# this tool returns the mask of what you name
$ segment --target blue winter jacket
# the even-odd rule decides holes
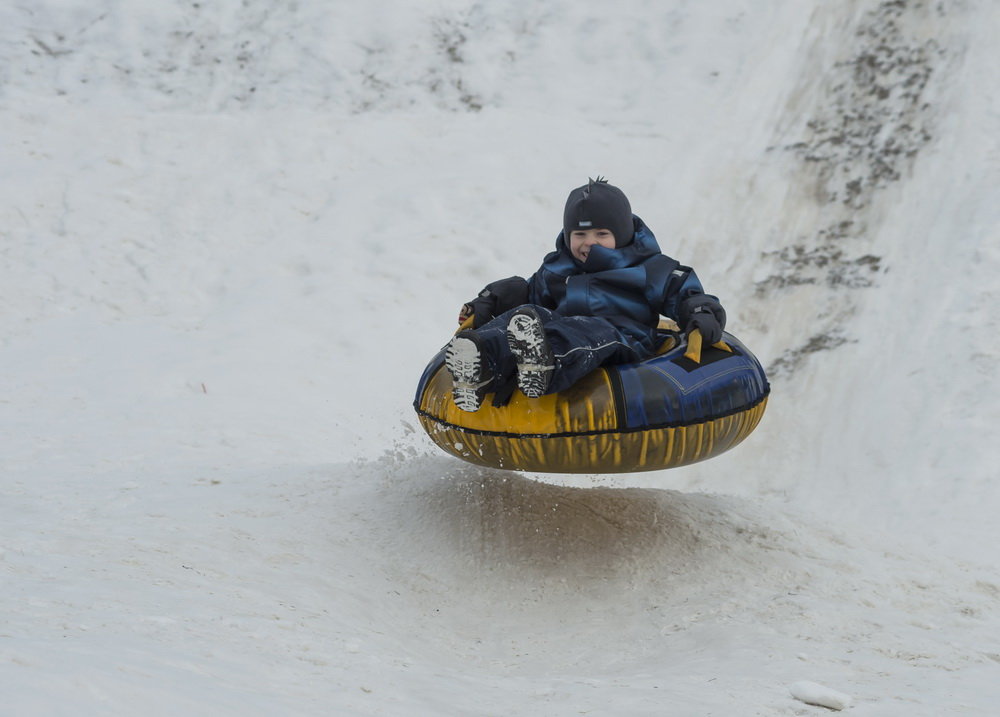
[[[572,255],[562,231],[557,238],[555,251],[548,254],[537,272],[528,280],[529,302],[551,309],[564,316],[585,315],[604,317],[619,327],[638,336],[647,335],[657,326],[660,314],[681,321],[682,304],[687,298],[705,293],[695,271],[662,254],[654,235],[638,216],[633,215],[635,234],[631,244],[613,249],[592,245],[586,261],[582,263]]]

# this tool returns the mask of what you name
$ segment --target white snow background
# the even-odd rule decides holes
[[[997,2],[718,0],[344,2],[13,0],[0,6],[0,712],[8,715],[805,715],[828,712],[801,697],[816,693],[858,715],[996,715],[1000,709],[1000,380],[1000,118]],[[536,476],[477,469],[438,452],[417,426],[410,402],[422,368],[453,330],[458,307],[490,280],[534,271],[558,234],[565,194],[599,172],[624,189],[667,253],[692,266],[729,309],[729,326],[771,370],[773,399],[757,433],[725,456],[681,470],[619,476]]]

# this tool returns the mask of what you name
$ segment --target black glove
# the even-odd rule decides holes
[[[489,293],[485,288],[481,294],[467,304],[471,309],[473,316],[473,328],[477,329],[495,317],[496,307],[496,296]]]
[[[721,340],[726,321],[726,312],[719,302],[715,297],[704,294],[697,294],[685,300],[680,307],[680,323],[685,334],[690,334],[695,328],[699,329],[704,341],[710,345]]]
[[[702,309],[695,312],[690,319],[685,330],[688,335],[696,328],[700,331],[704,342],[710,345],[715,343],[721,340],[723,331],[722,327],[714,315],[708,309]]]
[[[489,284],[481,291],[477,297],[468,303],[475,315],[473,324],[473,328],[478,328],[504,312],[527,303],[528,297],[528,283],[523,277],[514,276],[506,279],[496,281]]]

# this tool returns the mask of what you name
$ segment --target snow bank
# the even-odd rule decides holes
[[[56,0],[0,7],[0,163],[0,411],[2,508],[0,676],[6,708],[18,714],[325,714],[799,713],[787,687],[806,677],[850,693],[856,715],[993,714],[1000,578],[997,573],[996,382],[997,171],[996,6],[985,1],[952,5],[864,0],[815,7],[792,2],[549,3],[536,9],[450,0],[429,5],[229,2],[134,8]],[[762,427],[734,452],[696,467],[648,475],[545,478],[478,470],[438,455],[412,426],[411,391],[423,365],[448,335],[457,306],[491,278],[532,271],[556,235],[565,192],[599,171],[621,185],[668,252],[693,266],[730,309],[731,327],[774,371],[774,394]]]

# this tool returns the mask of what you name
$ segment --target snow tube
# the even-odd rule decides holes
[[[744,440],[758,424],[764,412],[769,392],[769,384],[757,358],[732,334],[725,334],[722,342],[703,348],[697,331],[687,338],[675,333],[667,336],[658,356],[636,363],[599,368],[566,391],[531,399],[516,391],[507,406],[493,408],[489,394],[477,412],[463,412],[451,399],[452,382],[444,363],[444,348],[430,362],[420,379],[414,404],[422,426],[434,442],[449,454],[479,465],[511,470],[565,473],[618,473],[657,470],[687,465],[719,455]]]

